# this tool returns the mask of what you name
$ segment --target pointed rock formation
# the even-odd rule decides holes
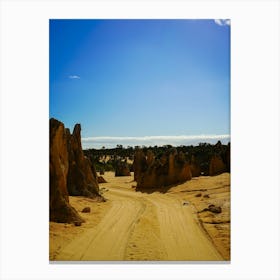
[[[103,178],[105,177],[99,176],[98,177],[98,183],[107,183],[107,181]]]
[[[83,220],[78,213],[74,208],[70,206],[69,201],[67,186],[67,176],[69,168],[68,158],[67,141],[67,133],[62,123],[54,119],[50,119],[50,156],[49,160],[50,162],[49,166],[50,170],[50,194],[49,198],[50,218],[51,221],[66,223],[77,222],[82,222]]]
[[[50,221],[70,223],[73,222],[81,223],[83,220],[78,213],[69,203],[69,195],[79,195],[97,199],[99,201],[104,201],[104,199],[99,193],[99,189],[95,170],[88,159],[84,156],[81,145],[81,138],[80,134],[81,128],[79,124],[75,126],[73,133],[71,136],[69,129],[65,129],[64,124],[59,121],[52,118],[50,121],[50,174],[50,196],[49,200],[50,206]]]
[[[201,169],[194,156],[193,154],[191,158],[191,163],[190,167],[192,175],[192,177],[197,177],[201,175]]]
[[[128,162],[122,161],[117,161],[116,165],[115,176],[131,176],[130,171],[130,169],[127,163]]]
[[[209,175],[211,176],[220,174],[224,172],[230,172],[230,143],[227,144],[229,145],[222,145],[220,141],[218,141],[217,144],[214,145],[214,156],[211,157],[209,167]]]
[[[80,124],[76,124],[73,131],[72,135],[69,135],[68,140],[69,166],[69,170],[67,178],[67,187],[69,195],[78,196],[78,195],[92,198],[96,198],[102,200],[102,198],[99,194],[99,189],[96,172],[93,166],[88,158],[84,156],[81,144],[81,128]]]
[[[164,154],[157,159],[152,152],[153,151],[148,151],[146,157],[143,151],[139,150],[135,153],[134,164],[135,179],[137,183],[137,188],[151,188],[168,186],[174,184],[180,183],[191,179],[192,175],[191,174],[190,165],[186,161],[183,153],[181,152],[178,154],[176,149],[171,149],[169,152]]]
[[[133,166],[134,176],[134,181],[138,182],[137,181],[140,175],[141,174],[146,171],[147,167],[147,163],[145,154],[144,153],[141,149],[137,149],[134,156]]]
[[[212,156],[212,157],[210,161],[209,170],[209,175],[211,176],[218,175],[227,171],[227,170],[226,166],[221,157],[221,156],[216,155]]]

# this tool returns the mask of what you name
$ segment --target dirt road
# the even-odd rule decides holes
[[[56,258],[58,260],[152,260],[224,260],[218,252],[209,238],[198,222],[195,210],[191,204],[183,205],[182,201],[178,197],[171,194],[164,194],[156,192],[151,194],[136,192],[132,185],[134,184],[131,177],[115,177],[109,173],[105,179],[109,182],[100,186],[109,190],[103,194],[111,205],[106,214],[97,226],[86,230],[74,239],[60,251]]]

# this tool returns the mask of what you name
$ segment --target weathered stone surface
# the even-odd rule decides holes
[[[205,143],[202,143],[198,146],[194,147],[189,151],[188,156],[191,165],[192,177],[203,176],[209,176],[217,175],[224,172],[230,172],[230,143],[227,145],[223,145],[220,140],[214,145],[209,144]],[[212,165],[210,164],[212,160]]]
[[[201,169],[194,156],[192,155],[190,167],[192,175],[192,177],[197,177],[201,175]]]
[[[141,149],[137,149],[134,156],[133,166],[134,174],[134,179],[137,183],[138,178],[142,173],[146,171],[147,167],[147,164],[146,157],[144,153]]]
[[[208,210],[209,211],[213,213],[221,213],[222,211],[221,207],[213,205],[209,205]]]
[[[222,208],[220,206],[216,206],[212,204],[210,205],[206,208],[199,212],[202,212],[209,211],[213,213],[218,214],[222,212]]]
[[[222,173],[227,171],[226,165],[225,164],[220,156],[216,155],[215,155],[211,158],[209,168],[209,175],[211,176],[218,175]]]
[[[125,161],[118,161],[116,164],[115,176],[131,176],[130,171],[130,169],[128,165]]]
[[[91,212],[91,208],[90,207],[87,207],[83,208],[82,212],[85,213],[90,213]]]
[[[152,151],[150,150],[148,150],[147,153],[146,161],[148,166],[150,166],[154,164],[155,158],[155,157]]]
[[[49,160],[50,162],[49,166],[50,170],[50,194],[49,198],[50,220],[56,222],[66,223],[77,222],[82,222],[83,220],[74,208],[70,206],[69,201],[67,186],[67,176],[69,169],[69,163],[67,145],[67,132],[64,127],[63,123],[60,122],[54,119],[50,119],[50,139],[49,143],[50,147],[50,156]]]
[[[77,195],[86,196],[91,198],[95,198],[99,201],[104,201],[104,199],[99,193],[99,189],[97,179],[97,175],[94,168],[89,159],[84,156],[81,145],[81,127],[78,123],[74,129],[72,136],[69,129],[65,129],[63,124],[57,120],[53,119],[50,119],[50,198],[50,220],[57,222],[68,222],[66,223],[76,222],[81,223],[83,220],[78,213],[69,203],[69,195]]]
[[[69,165],[69,170],[67,180],[67,187],[69,195],[78,196],[78,195],[93,198],[100,198],[101,201],[102,199],[99,193],[99,189],[96,172],[93,166],[88,158],[84,156],[81,144],[81,128],[80,124],[76,124],[73,131],[72,135],[68,135],[68,143]]]
[[[98,183],[107,183],[107,182],[102,176],[98,176]]]
[[[150,188],[167,186],[190,180],[192,176],[191,175],[190,165],[186,161],[183,153],[178,154],[176,149],[173,149],[158,158],[155,157],[151,151],[147,151],[147,156],[140,150],[135,153],[134,165],[135,179],[137,183],[137,188]]]

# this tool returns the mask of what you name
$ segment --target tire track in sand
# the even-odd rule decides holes
[[[145,205],[146,210],[141,213],[137,222],[149,219],[150,225],[143,227],[144,223],[140,226],[134,227],[128,243],[129,245],[133,244],[135,253],[132,259],[137,260],[146,260],[152,257],[151,260],[157,260],[190,261],[215,261],[223,259],[209,238],[201,227],[196,217],[196,213],[193,213],[191,205],[186,206],[182,206],[182,201],[169,194],[162,194],[158,193],[148,194],[133,191],[129,189],[119,188],[112,188],[111,193],[115,197],[127,200],[138,201]],[[151,236],[151,232],[156,230],[159,227],[160,233],[159,239]],[[156,212],[156,219],[152,219],[148,212]],[[135,234],[142,237],[142,240],[132,238]],[[143,246],[143,245],[151,240],[150,246]],[[158,252],[152,255],[151,250]],[[143,250],[147,250],[146,257]],[[133,252],[130,247],[129,252]],[[142,250],[138,251],[141,246]],[[146,242],[142,241],[146,238]],[[152,241],[156,243],[155,245]]]
[[[112,206],[103,219],[96,227],[88,230],[79,237],[75,239],[63,249],[57,257],[57,260],[71,260],[86,261],[90,260],[92,261],[96,260],[100,261],[105,260],[124,260],[124,256],[132,226],[134,225],[141,211],[142,205],[133,201],[127,201],[117,200],[112,202]]]
[[[185,206],[183,207],[180,201],[166,194],[152,194],[147,199],[154,204],[157,209],[158,218],[160,226],[161,238],[166,250],[168,260],[187,261],[208,261],[223,260],[222,256],[219,253],[194,218],[194,214],[193,214],[190,206]]]
[[[152,260],[191,261],[223,260],[223,259],[196,220],[195,213],[192,213],[191,206],[183,206],[180,200],[175,198],[168,194],[162,194],[158,193],[148,194],[137,192],[131,189],[115,188],[108,185],[109,191],[106,196],[111,201],[112,206],[105,216],[95,228],[89,229],[80,236],[75,239],[63,249],[57,257],[57,260],[103,261],[106,260],[149,260],[149,256]],[[159,230],[159,234],[152,237],[151,231]],[[153,219],[149,212],[155,213]],[[134,257],[130,258],[130,253],[134,253]],[[142,248],[138,253],[137,248]],[[154,239],[156,244],[152,244]],[[142,227],[145,223],[146,227]],[[152,250],[157,251],[153,253]]]

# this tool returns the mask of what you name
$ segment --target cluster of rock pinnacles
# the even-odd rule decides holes
[[[76,210],[69,204],[69,195],[84,196],[97,199],[95,200],[104,201],[103,197],[99,193],[99,189],[96,172],[94,167],[88,159],[84,156],[81,144],[81,125],[76,123],[72,135],[69,129],[65,128],[63,123],[53,118],[50,121],[50,156],[49,160],[50,176],[50,194],[49,198],[50,212],[50,221],[70,223],[75,222],[83,222],[83,220]]]
[[[71,135],[69,128],[65,128],[63,123],[53,118],[50,121],[50,156],[49,160],[50,176],[50,194],[49,198],[50,212],[50,220],[63,223],[81,223],[83,220],[76,210],[69,204],[69,195],[74,196],[85,196],[100,201],[105,201],[103,197],[99,194],[98,177],[91,161],[84,155],[81,144],[81,128],[80,124],[76,124]],[[137,188],[148,188],[169,186],[187,181],[194,177],[200,176],[202,172],[201,166],[193,156],[187,161],[183,152],[179,152],[173,148],[157,158],[150,149],[145,154],[142,149],[137,149],[134,156],[133,168],[134,174],[134,179],[137,183]],[[205,175],[217,175],[230,170],[230,145],[228,145],[225,151],[214,154],[208,163],[209,167]],[[116,176],[130,176],[130,170],[125,162],[119,162],[116,167]],[[216,151],[222,151],[222,146],[219,141],[215,146]]]
[[[137,189],[146,188],[151,188],[168,186],[184,182],[193,178],[191,177],[197,177],[202,174],[201,165],[193,155],[190,160],[186,160],[184,153],[181,151],[177,152],[176,148],[172,148],[160,156],[156,158],[154,154],[150,149],[145,153],[140,148],[135,152],[133,165],[134,175],[134,179],[137,183]],[[221,152],[223,147],[219,141],[213,148],[218,152],[212,156],[206,164],[210,168],[203,172],[204,175],[214,176],[230,170],[230,145],[227,146],[225,151]]]

